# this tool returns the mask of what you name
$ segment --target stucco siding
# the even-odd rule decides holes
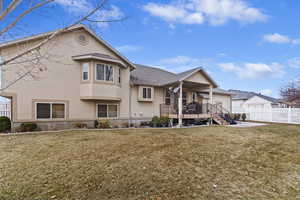
[[[69,120],[82,119],[96,119],[96,102],[86,101],[82,101],[80,98],[80,89],[87,86],[81,86],[81,63],[73,60],[71,56],[96,52],[106,54],[112,57],[117,58],[115,54],[85,31],[76,31],[62,34],[53,41],[46,45],[41,51],[45,52],[47,51],[48,58],[43,59],[43,65],[47,67],[43,72],[37,71],[35,78],[27,77],[8,88],[5,92],[10,93],[17,94],[17,110],[16,116],[12,116],[14,121],[23,121],[34,120],[32,116],[34,111],[32,107],[32,99],[55,100],[69,101],[69,109],[68,118]],[[119,92],[120,100],[120,117],[128,117],[129,81],[129,67],[127,68],[122,68],[121,85],[110,87],[105,85],[104,90],[100,87],[90,88],[90,90],[94,90],[100,96],[105,96],[116,89],[115,93]],[[6,84],[15,79],[17,74],[22,70],[22,65],[10,65],[5,71],[5,75],[4,75]],[[5,59],[9,58],[15,55],[17,47],[9,47],[9,48],[1,50],[1,56]],[[86,37],[88,42],[84,45],[80,44],[75,38],[80,34],[84,34]],[[39,42],[37,41],[29,43],[25,43],[27,47]],[[91,74],[93,74],[93,70],[91,70]]]
[[[162,104],[164,103],[163,90],[164,92],[163,88],[155,87],[154,88],[154,94],[153,101],[149,102],[138,101],[139,91],[139,86],[133,86],[132,89],[131,101],[132,103],[132,117],[135,118],[151,118],[154,116],[159,116],[160,114],[160,104]]]

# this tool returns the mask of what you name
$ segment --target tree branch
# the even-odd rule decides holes
[[[8,6],[2,13],[0,16],[0,21],[1,21],[10,13],[17,7],[22,0],[12,0],[12,1]]]
[[[37,4],[32,7],[31,7],[22,13],[11,23],[3,29],[0,32],[0,36],[11,29],[23,18],[34,10],[43,6],[51,2],[56,1],[54,0],[47,0],[43,2]]]

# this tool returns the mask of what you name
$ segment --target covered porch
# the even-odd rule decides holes
[[[220,116],[229,112],[225,110],[222,106],[218,104],[214,104],[213,89],[218,87],[217,85],[204,71],[200,70],[184,77],[180,80],[171,84],[165,86],[165,103],[160,105],[160,115],[163,116],[178,120],[178,126],[182,126],[185,119],[213,119],[221,124],[227,123]],[[208,91],[207,95],[202,94],[203,91]]]

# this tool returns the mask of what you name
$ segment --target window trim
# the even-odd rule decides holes
[[[164,104],[167,105],[171,105],[171,94],[169,90],[167,89],[165,89],[165,93]],[[167,98],[170,102],[170,104],[167,104],[167,100],[166,102]],[[169,94],[169,96],[166,95]]]
[[[49,101],[45,102],[39,101],[37,102],[35,102],[35,120],[42,121],[57,120],[66,120],[67,112],[66,104],[67,105],[65,102],[59,102],[61,101],[55,102],[47,102]],[[50,104],[50,118],[42,118],[42,119],[37,117],[38,113],[37,106],[39,104]],[[53,118],[52,115],[52,104],[63,104],[64,106],[64,118]]]
[[[142,87],[142,92],[141,96],[142,94],[142,99],[148,100],[152,100],[153,98],[153,91],[152,87]],[[144,89],[146,89],[146,97],[144,97]],[[150,99],[148,96],[147,98],[148,94],[149,88],[150,90]]]
[[[96,119],[118,119],[119,117],[119,104],[115,103],[97,103],[96,106]],[[117,106],[117,117],[101,117],[98,116],[98,105],[107,105],[105,106],[113,105]],[[108,107],[107,109],[107,116],[108,116]]]
[[[97,62],[96,64],[95,62],[94,74],[95,72],[94,79],[97,82],[111,83],[115,83],[115,76],[114,78],[115,73],[115,69],[114,65],[113,65],[102,63]],[[104,67],[104,80],[101,80],[97,79],[97,69],[98,65],[103,65]],[[106,66],[112,67],[112,81],[107,81],[106,78]]]
[[[89,62],[86,62],[82,63],[81,80],[84,81],[89,81],[90,79],[90,63]],[[84,66],[86,63],[88,67],[86,68],[88,69],[87,72],[88,76],[87,77],[89,78],[85,79],[84,78]]]

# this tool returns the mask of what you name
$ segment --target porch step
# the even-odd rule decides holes
[[[213,115],[213,120],[219,124],[220,125],[229,125],[229,123],[224,119],[223,118],[216,114]]]

